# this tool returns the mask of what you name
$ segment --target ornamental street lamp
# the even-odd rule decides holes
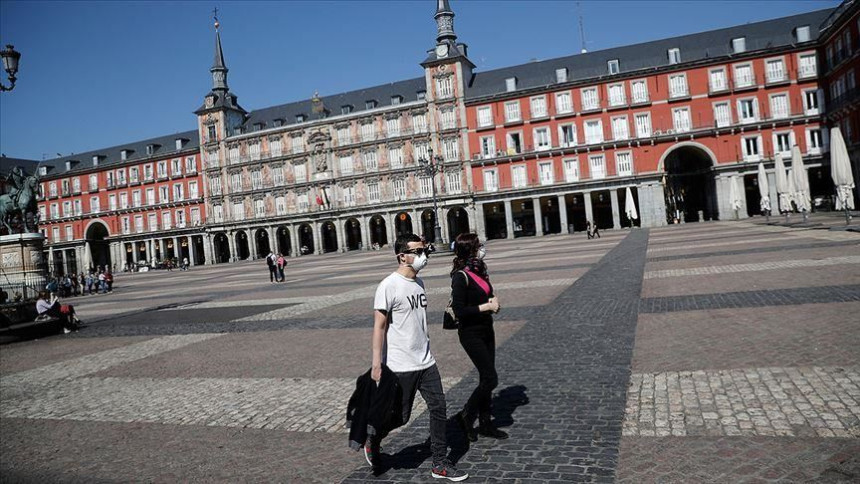
[[[443,157],[438,155],[436,157],[431,146],[428,150],[429,155],[427,159],[423,158],[418,158],[419,170],[431,178],[431,182],[434,212],[434,242],[438,244],[442,244],[441,228],[439,221],[438,208],[435,181],[435,175],[442,170]]]
[[[14,45],[7,45],[5,50],[0,51],[0,57],[2,57],[2,61],[3,67],[6,72],[11,83],[8,88],[0,83],[0,92],[5,91],[11,91],[15,86],[16,76],[18,69],[18,65],[21,54],[14,50]]]

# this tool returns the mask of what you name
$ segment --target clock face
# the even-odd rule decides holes
[[[443,44],[436,46],[436,51],[437,57],[446,57],[448,53],[448,46],[444,44]]]

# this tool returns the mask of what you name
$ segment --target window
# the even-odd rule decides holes
[[[576,128],[575,124],[570,124],[558,125],[560,145],[562,147],[571,147],[577,144]]]
[[[295,116],[296,123],[302,123],[305,121],[305,117],[303,114],[299,114]]]
[[[59,205],[55,203],[51,205],[51,219],[55,219],[59,218]]]
[[[222,205],[214,205],[213,208],[213,217],[215,222],[218,223],[222,223],[224,219],[223,213],[223,209]]]
[[[403,200],[406,196],[406,184],[405,179],[401,178],[393,180],[393,194],[395,200]]]
[[[148,205],[154,205],[156,204],[155,191],[153,188],[150,188],[146,190],[146,200]]]
[[[90,191],[94,191],[98,189],[98,175],[96,174],[92,174],[90,175],[89,176],[89,180],[88,187]]]
[[[678,74],[674,75],[670,75],[669,77],[670,97],[673,98],[685,97],[689,95],[689,91],[688,91],[686,74]]]
[[[460,157],[459,156],[459,147],[458,138],[454,137],[455,138],[447,138],[442,140],[443,158],[445,162],[458,161]]]
[[[197,181],[189,181],[188,186],[189,198],[191,199],[195,199],[199,198],[199,194],[198,185]]]
[[[718,69],[713,69],[709,71],[709,87],[711,92],[719,92],[727,90],[728,87],[725,68],[720,68]]]
[[[798,76],[802,78],[815,77],[817,74],[816,57],[815,53],[809,53],[805,54],[799,54],[799,71]]]
[[[396,95],[390,97],[390,104],[391,106],[395,106],[400,104],[402,100],[402,96]]]
[[[540,118],[545,117],[549,114],[547,114],[546,96],[537,96],[530,99],[531,114],[531,118]]]
[[[308,193],[303,193],[296,196],[297,211],[301,212],[307,212],[309,209],[309,200]]]
[[[298,183],[303,183],[307,181],[307,172],[306,165],[302,164],[298,164],[293,167],[295,182]]]
[[[527,186],[527,167],[522,164],[519,165],[515,165],[511,167],[512,181],[512,186],[515,188],[519,188]]]
[[[153,213],[149,213],[147,219],[148,217],[148,227],[150,231],[157,231],[158,229],[157,214]],[[164,229],[166,230],[171,228],[170,218],[170,212],[163,212],[162,215],[162,221]]]
[[[182,171],[182,158],[179,158],[171,160],[171,172],[173,176],[176,176],[181,175]]]
[[[634,115],[634,120],[636,128],[636,134],[638,138],[647,138],[651,136],[651,126],[650,113],[639,113]]]
[[[57,242],[60,240],[60,231],[59,227],[53,227],[52,230],[52,241]]]
[[[822,132],[820,128],[806,128],[806,136],[807,152],[810,154],[821,154],[824,149],[824,141],[822,136]]]
[[[173,189],[174,201],[183,201],[185,197],[184,196],[184,185],[180,183],[178,184],[174,184]]]
[[[759,161],[760,157],[760,139],[758,135],[742,138],[742,144],[744,161]]]
[[[256,190],[263,188],[262,178],[262,174],[260,169],[256,169],[251,172],[252,185],[252,189]]]
[[[742,123],[748,123],[757,121],[757,100],[753,97],[748,99],[743,99],[738,101],[738,107],[739,121]]]
[[[556,93],[555,97],[556,103],[556,111],[558,114],[569,113],[573,112],[573,108],[570,91],[565,91],[567,92]]]
[[[421,197],[428,197],[432,196],[432,178],[425,176],[420,176],[419,181],[420,193]]]
[[[68,225],[66,226],[65,227],[65,237],[67,241],[74,240],[73,227],[74,226]]]
[[[121,192],[120,195],[120,208],[122,209],[126,209],[129,207],[128,196],[127,192]]]
[[[534,129],[533,133],[535,146],[535,149],[539,151],[543,150],[547,150],[551,148],[551,141],[549,128],[544,127]]]
[[[493,124],[491,108],[490,106],[485,106],[477,108],[478,126],[481,127],[485,127],[492,126]]]
[[[231,174],[231,191],[234,193],[242,191],[242,180],[241,173],[237,172]]]
[[[269,139],[269,148],[271,157],[280,157],[282,154],[282,147],[281,138],[275,139]]]
[[[681,62],[680,52],[680,48],[670,48],[672,49],[668,49],[667,54],[668,54],[669,64],[677,64]]]
[[[275,199],[275,203],[276,215],[286,215],[286,200],[284,196],[276,196]]]
[[[541,185],[549,185],[554,183],[554,179],[552,162],[539,163],[539,171],[540,181]]]
[[[795,33],[796,35],[796,39],[798,43],[807,42],[810,40],[810,26],[801,26],[796,29]]]
[[[619,60],[617,59],[612,59],[614,60],[609,60],[607,63],[607,67],[609,75],[614,75],[619,73],[620,71],[620,67]]]
[[[781,119],[789,117],[790,113],[788,95],[784,93],[780,94],[775,94],[770,96],[770,109],[772,118],[777,119]]]
[[[753,86],[755,81],[751,64],[734,65],[734,82],[736,88],[743,88]]]
[[[556,82],[559,83],[567,82],[568,80],[568,72],[567,68],[558,68],[560,69],[556,69]]]
[[[402,147],[393,147],[388,149],[388,156],[389,164],[391,168],[401,168],[403,165],[403,152]]]
[[[377,203],[380,201],[380,197],[379,186],[377,182],[367,183],[368,202],[373,203]]]
[[[485,191],[489,192],[493,192],[498,191],[499,187],[498,184],[498,180],[497,171],[494,169],[485,169],[483,173],[484,179]]]
[[[511,77],[513,78],[508,78],[505,80],[506,90],[508,92],[515,91],[516,89],[516,81],[517,81],[515,77]]]
[[[81,191],[81,187],[80,178],[76,177],[72,179],[72,185],[74,194],[75,193],[79,193]]]
[[[211,151],[207,151],[207,156],[206,161],[208,168],[216,167],[220,166],[219,159],[219,153],[216,149]]]
[[[591,88],[585,88],[581,90],[581,94],[582,108],[583,111],[599,109],[599,103],[597,90],[596,86]]]
[[[421,159],[428,160],[429,158],[429,143],[413,143],[413,161],[416,162]]]
[[[364,165],[366,171],[375,171],[378,169],[378,165],[377,154],[376,150],[369,150],[362,153]]]
[[[303,137],[300,135],[296,135],[291,138],[291,150],[293,154],[302,153],[304,150],[304,146]]]
[[[355,194],[355,190],[354,186],[347,186],[343,188],[343,202],[344,206],[349,207],[355,206],[356,199]]]
[[[643,103],[647,103],[649,99],[647,84],[646,80],[638,80],[634,81],[631,81],[631,85],[632,101],[635,104]]]
[[[191,208],[190,209],[190,221],[193,226],[197,226],[200,225],[201,220],[200,216],[200,212],[199,208],[193,207]]]
[[[234,202],[232,206],[232,210],[233,220],[243,220],[245,215],[244,210],[244,204],[241,202]]]
[[[165,161],[161,161],[157,163],[157,174],[159,178],[165,178],[168,176],[167,169],[167,162]]]
[[[732,50],[734,54],[742,53],[746,51],[745,42],[745,37],[740,37],[732,39]]]
[[[341,106],[341,113],[342,115],[346,115],[351,113],[353,109],[353,106],[349,105],[343,105],[345,106]]]
[[[362,141],[370,141],[375,139],[375,124],[372,122],[367,122],[361,125],[361,135]]]
[[[209,177],[209,185],[211,194],[216,196],[221,195],[222,191],[221,190],[221,180],[219,176]]]
[[[337,129],[336,135],[337,133],[337,139],[338,145],[345,145],[350,143],[350,137],[349,126],[342,126]]]
[[[254,213],[256,218],[262,218],[266,216],[265,203],[263,199],[258,199],[254,201]]]
[[[235,164],[240,162],[239,146],[234,146],[229,148],[228,153],[228,160],[229,164]]]
[[[629,139],[629,130],[627,118],[626,116],[613,117],[611,121],[612,126],[613,138],[615,140],[625,140]]]
[[[579,163],[578,158],[563,159],[565,178],[566,182],[574,182],[579,180]]]
[[[422,113],[423,114],[414,114],[412,117],[412,125],[414,133],[424,133],[428,132],[427,121],[426,115]]]
[[[339,156],[339,165],[341,174],[348,175],[353,173],[353,161],[351,155]]]
[[[453,96],[453,84],[451,75],[450,76],[442,77],[436,79],[436,84],[437,98],[443,99],[448,98]]]
[[[495,140],[494,136],[486,136],[481,138],[481,153],[484,159],[491,158],[495,156],[496,152],[495,144]]]
[[[151,164],[146,164],[148,165],[144,165],[144,179],[147,180],[152,180],[153,178],[153,168]]]
[[[804,107],[804,113],[807,115],[815,115],[819,114],[819,91],[816,89],[812,89],[803,91]]]
[[[461,192],[461,175],[459,171],[446,172],[446,192],[450,194],[456,194]]]
[[[169,202],[169,187],[166,185],[164,185],[159,187],[159,202],[161,203],[165,203]]]
[[[453,107],[440,110],[440,124],[442,130],[452,129],[456,128],[456,116]]]
[[[184,228],[186,224],[185,213],[185,211],[180,209],[175,211],[176,225],[176,226],[180,228]]]
[[[49,187],[49,190],[50,196],[55,197],[57,196],[57,186],[55,182],[52,182]]]
[[[522,133],[520,132],[508,132],[506,135],[506,143],[507,149],[506,154],[511,155],[521,153],[523,152]]]
[[[629,176],[633,174],[632,153],[628,151],[623,152],[615,152],[616,168],[616,174],[619,176]]]
[[[389,137],[397,137],[401,135],[401,124],[400,117],[393,117],[386,120],[386,131]]]
[[[113,211],[117,210],[118,207],[117,202],[117,198],[116,194],[110,194],[109,197],[109,210]]]
[[[132,201],[133,207],[137,208],[141,206],[141,193],[139,190],[135,190],[132,194]]]
[[[603,132],[602,123],[599,119],[597,120],[590,120],[585,122],[585,138],[586,144],[594,144],[603,142]]]
[[[216,129],[217,128],[213,125],[209,125],[208,127],[207,125],[207,136],[205,141],[208,142],[212,142],[217,140]]]
[[[73,201],[74,209],[74,214],[78,216],[82,215],[83,214],[82,205],[82,201],[79,199],[77,199]]]
[[[730,105],[727,101],[713,104],[714,118],[716,127],[724,127],[732,125],[732,119]]]
[[[624,88],[623,84],[619,83],[608,86],[609,100],[610,106],[623,106],[626,102]]]
[[[682,108],[677,108],[673,109],[673,124],[675,132],[681,133],[686,132],[691,130],[691,125],[690,110],[687,106]]]
[[[791,157],[791,149],[794,143],[793,140],[793,133],[790,131],[786,131],[787,132],[774,133],[773,137],[774,151],[780,153],[785,157]]]
[[[377,101],[375,100],[367,100],[365,103],[365,108],[366,110],[370,110],[376,108],[377,106]]]
[[[589,164],[591,176],[591,179],[601,179],[605,178],[606,174],[605,165],[605,159],[604,155],[600,154],[601,155],[593,155],[589,156]]]
[[[426,91],[422,90],[418,90],[420,91],[416,91],[416,98],[418,101],[422,101],[426,99]]]
[[[520,121],[521,119],[520,106],[519,101],[511,101],[505,103],[505,122],[507,123]]]
[[[130,221],[129,217],[123,217],[122,220],[122,233],[124,234],[128,234],[131,232],[130,225]]]
[[[780,59],[771,59],[766,61],[766,75],[768,84],[787,80],[787,76],[783,59],[779,58]]]
[[[135,231],[139,233],[144,231],[144,219],[142,215],[137,215],[139,216],[135,216]]]
[[[100,201],[99,197],[91,197],[90,200],[90,211],[91,213],[95,213],[100,212]]]

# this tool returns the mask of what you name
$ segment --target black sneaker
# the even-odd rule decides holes
[[[465,480],[469,477],[468,473],[458,469],[451,464],[446,462],[447,463],[435,464],[431,470],[431,476],[435,479],[446,479],[453,482],[459,482]]]
[[[374,469],[378,468],[380,466],[381,452],[381,448],[378,444],[374,444],[369,442],[364,445],[364,455],[369,465]]]
[[[509,438],[509,434],[497,428],[494,424],[490,423],[490,424],[479,425],[478,433],[483,436],[489,437],[500,440],[504,440]]]
[[[467,438],[471,442],[477,442],[478,438],[477,432],[473,426],[468,423],[463,413],[464,412],[459,412],[456,417],[457,421]]]

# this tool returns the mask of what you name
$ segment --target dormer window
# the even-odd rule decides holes
[[[99,155],[94,155],[92,158],[92,162],[93,166],[98,166],[100,161],[101,156]]]
[[[738,54],[742,53],[746,51],[745,41],[745,37],[741,37],[732,39],[732,50],[734,54]]]
[[[672,48],[667,51],[668,56],[669,64],[677,64],[681,62],[680,49],[678,48]]]
[[[366,108],[366,109],[370,110],[375,108],[377,104],[376,100],[367,100],[365,104]]]
[[[39,167],[39,175],[42,176],[46,176],[47,174],[47,168],[46,166],[43,166]]]
[[[273,120],[273,124],[275,127],[279,127],[283,126],[283,122],[284,120],[280,118],[278,118]]]
[[[516,90],[517,79],[514,77],[510,77],[512,78],[508,78],[505,80],[506,86],[506,90],[507,92],[511,92]]]
[[[147,145],[146,147],[146,151],[147,155],[152,155],[154,151],[154,149],[153,145]]]
[[[608,71],[609,75],[614,75],[619,73],[620,71],[620,67],[619,60],[617,59],[612,59],[614,60],[609,60],[607,64],[608,68]]]
[[[807,24],[807,26],[803,26],[797,27],[795,31],[796,41],[799,43],[808,42],[810,39],[810,28]]]
[[[353,108],[351,105],[345,105],[341,107],[341,114],[344,115],[350,114],[352,112]]]
[[[71,170],[72,166],[72,162],[67,160],[65,163],[67,172]]]
[[[568,81],[568,69],[566,68],[560,68],[555,70],[556,76],[556,82],[559,83],[563,83]]]
[[[402,97],[398,95],[393,95],[395,96],[391,96],[391,103],[389,104],[393,105],[391,106],[398,105],[402,102]]]
[[[305,117],[303,114],[299,114],[295,116],[296,122],[297,123],[302,123],[305,121]]]
[[[123,161],[127,160],[130,154],[133,153],[133,150],[125,149],[123,151],[122,149],[120,153],[121,157],[122,162]]]
[[[255,131],[259,131],[263,129],[264,127],[264,123],[260,122],[254,124],[254,129]]]
[[[426,91],[422,90],[418,91],[417,92],[417,99],[418,101],[422,101],[426,99]]]

